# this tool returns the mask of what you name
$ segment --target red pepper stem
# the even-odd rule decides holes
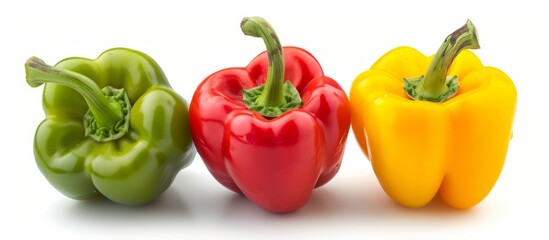
[[[108,86],[102,89],[92,80],[81,74],[71,71],[56,68],[47,64],[42,60],[36,57],[30,57],[25,64],[26,77],[27,83],[32,87],[37,87],[45,83],[54,83],[63,85],[72,89],[79,93],[85,100],[89,108],[89,113],[84,116],[84,123],[86,126],[86,135],[89,135],[96,140],[102,142],[116,139],[122,136],[127,132],[129,111],[129,101],[127,95],[123,89],[115,89]]]
[[[269,62],[269,66],[265,85],[261,94],[256,101],[257,103],[262,104],[266,107],[276,107],[285,103],[283,87],[284,83],[284,59],[282,47],[276,33],[271,25],[264,19],[260,17],[245,17],[241,23],[241,28],[244,34],[249,36],[260,37],[264,40],[267,50]]]
[[[417,100],[425,100],[435,102],[442,102],[452,97],[457,91],[459,87],[459,83],[456,76],[447,76],[449,68],[457,55],[464,49],[479,49],[479,44],[476,29],[471,21],[467,20],[466,24],[449,35],[441,45],[428,68],[426,76],[413,79],[405,79],[405,89],[410,97]]]

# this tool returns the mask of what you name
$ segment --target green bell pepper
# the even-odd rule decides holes
[[[34,88],[44,83],[43,106],[46,117],[36,130],[34,142],[34,153],[36,162],[40,170],[50,183],[63,194],[74,199],[91,199],[102,195],[115,202],[126,205],[140,205],[148,203],[155,199],[170,186],[178,172],[191,163],[196,153],[190,134],[188,112],[188,105],[171,87],[165,75],[157,63],[150,57],[138,51],[122,48],[116,48],[105,51],[95,60],[75,57],[62,60],[53,67],[32,56],[25,65],[27,83]]]

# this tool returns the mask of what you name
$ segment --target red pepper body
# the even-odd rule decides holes
[[[293,211],[305,205],[310,198],[313,189],[322,186],[333,178],[339,170],[350,125],[350,103],[344,90],[331,78],[324,76],[321,66],[313,56],[305,50],[294,47],[284,47],[285,79],[291,81],[299,92],[303,102],[300,108],[292,109],[273,119],[268,119],[255,112],[248,109],[242,100],[242,90],[252,88],[265,83],[268,67],[268,57],[266,52],[260,53],[247,67],[224,69],[209,76],[197,88],[190,105],[190,122],[193,139],[199,154],[213,176],[224,186],[238,193],[242,193],[253,202],[270,211],[277,212],[286,212]]]

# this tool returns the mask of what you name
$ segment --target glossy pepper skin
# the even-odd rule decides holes
[[[319,187],[331,180],[339,170],[350,125],[350,104],[344,90],[332,79],[324,75],[321,66],[311,54],[301,48],[293,47],[283,47],[284,79],[291,81],[301,96],[304,105],[284,112],[278,117],[268,118],[255,111],[249,110],[243,102],[242,90],[256,87],[265,83],[269,68],[269,60],[267,52],[261,53],[245,67],[223,69],[210,75],[198,86],[190,105],[191,132],[198,151],[208,169],[218,182],[229,189],[243,194],[254,203],[271,212],[288,212],[296,210],[306,204],[310,197],[314,188]]]
[[[420,207],[426,205],[438,193],[444,202],[451,207],[462,209],[473,207],[487,196],[496,182],[503,167],[511,135],[517,96],[514,84],[506,74],[496,68],[484,66],[474,54],[467,50],[461,51],[449,66],[447,76],[456,75],[460,86],[455,96],[441,103],[414,100],[409,98],[403,87],[403,78],[416,77],[426,73],[433,59],[410,47],[400,47],[390,51],[383,56],[368,70],[360,74],[353,82],[350,94],[352,110],[352,127],[357,140],[363,151],[370,160],[376,175],[384,191],[393,199],[402,205],[410,207]]]
[[[86,127],[83,121],[84,116],[89,109],[87,102],[80,93],[64,85],[55,83],[45,83],[43,95],[43,107],[46,117],[37,129],[34,142],[34,152],[37,165],[43,174],[52,185],[63,194],[74,199],[91,199],[102,195],[115,202],[125,205],[142,205],[154,200],[169,187],[179,171],[191,163],[196,152],[190,135],[187,104],[171,87],[159,65],[151,58],[143,53],[130,49],[116,48],[105,51],[95,60],[76,57],[64,59],[55,65],[55,69],[89,79],[100,88],[108,86],[124,90],[131,105],[128,115],[129,126],[126,133],[117,139],[100,142],[85,135]],[[27,77],[32,76],[29,69],[35,59],[27,62]],[[33,77],[38,80],[43,77]]]

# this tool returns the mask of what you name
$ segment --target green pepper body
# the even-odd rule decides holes
[[[102,195],[115,202],[126,205],[140,205],[148,203],[155,199],[169,187],[180,170],[191,163],[196,153],[189,130],[188,105],[171,87],[159,65],[151,58],[143,53],[130,49],[116,48],[105,51],[97,59],[67,58],[56,64],[55,68],[72,71],[83,75],[91,79],[101,88],[108,86],[125,90],[131,104],[129,116],[129,131],[119,139],[103,142],[99,142],[85,135],[84,116],[89,108],[87,102],[76,90],[56,83],[45,83],[43,95],[43,107],[46,117],[37,129],[34,142],[34,154],[38,167],[51,184],[64,195],[76,199],[86,199],[95,198]]]

